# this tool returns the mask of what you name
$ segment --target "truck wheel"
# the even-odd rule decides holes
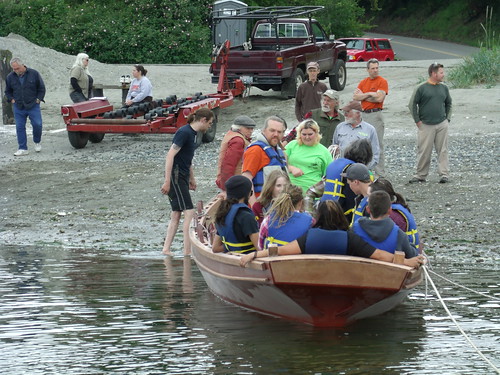
[[[298,67],[293,73],[291,77],[284,80],[281,91],[281,96],[287,98],[295,98],[298,87],[304,82],[305,78],[304,72]]]
[[[90,142],[95,143],[100,143],[103,139],[105,135],[105,133],[89,133],[89,138]]]
[[[204,143],[208,143],[212,142],[215,138],[216,135],[218,118],[219,108],[216,108],[212,110],[214,114],[214,119],[212,124],[210,128],[203,134],[202,141]]]
[[[333,89],[337,91],[342,91],[346,85],[347,75],[345,64],[346,63],[342,60],[338,60],[335,65],[335,66],[333,74],[329,76],[329,80],[330,86]]]
[[[85,147],[89,139],[89,133],[84,132],[72,131],[68,131],[68,136],[70,144],[76,149],[80,149]]]

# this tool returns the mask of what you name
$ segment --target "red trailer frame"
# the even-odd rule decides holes
[[[172,96],[159,100],[149,104],[145,103],[132,109],[126,108],[115,110],[106,98],[97,98],[84,102],[61,106],[61,113],[67,128],[69,140],[72,146],[78,149],[85,147],[89,140],[94,143],[102,142],[105,133],[142,133],[153,134],[160,133],[173,134],[182,126],[186,124],[188,116],[200,108],[207,107],[215,113],[215,120],[211,127],[203,137],[203,142],[211,142],[215,137],[219,109],[228,107],[232,105],[235,97],[241,96],[246,88],[241,79],[229,84],[226,74],[227,60],[230,44],[227,40],[216,53],[221,62],[223,69],[219,78],[217,93],[205,95],[199,93],[182,100]]]

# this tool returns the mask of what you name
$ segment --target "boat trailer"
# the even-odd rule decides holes
[[[102,141],[106,133],[136,134],[138,133],[149,134],[165,133],[173,134],[181,127],[186,124],[188,116],[200,108],[207,107],[214,112],[215,118],[211,128],[202,136],[202,142],[207,143],[212,141],[215,137],[219,110],[231,106],[235,98],[243,95],[246,89],[244,83],[239,79],[229,84],[226,74],[227,61],[230,45],[228,40],[216,52],[216,58],[221,60],[222,70],[219,79],[216,93],[204,95],[200,92],[188,97],[178,97],[174,95],[168,96],[164,99],[156,99],[151,102],[115,109],[105,97],[93,98],[84,102],[61,106],[61,114],[66,125],[70,144],[77,149],[85,148],[89,140],[94,143],[98,143]]]

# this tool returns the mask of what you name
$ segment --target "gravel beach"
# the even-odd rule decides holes
[[[70,146],[60,113],[60,106],[71,102],[68,95],[69,73],[74,57],[39,47],[21,38],[11,37],[0,38],[0,49],[7,49],[41,73],[47,87],[46,103],[41,107],[44,124],[41,153],[35,153],[29,137],[30,155],[14,158],[17,147],[14,125],[0,125],[0,195],[1,205],[0,244],[7,245],[41,244],[77,248],[95,248],[151,252],[160,255],[170,212],[169,200],[161,194],[165,156],[173,135],[147,135],[129,136],[107,134],[101,143],[88,145],[77,151]],[[500,256],[497,248],[500,216],[492,201],[499,181],[500,92],[498,84],[492,88],[452,89],[453,115],[450,127],[450,184],[439,184],[434,159],[427,183],[412,185],[407,183],[414,173],[416,153],[416,128],[406,106],[415,85],[425,79],[429,61],[382,62],[380,72],[389,81],[389,94],[385,102],[386,144],[386,167],[389,177],[398,191],[407,199],[414,214],[427,250],[439,257],[462,249],[476,262],[498,262]],[[294,126],[294,100],[283,100],[273,92],[265,92],[252,88],[247,100],[236,99],[233,106],[221,111],[215,141],[201,146],[196,153],[194,164],[198,188],[193,194],[194,200],[208,200],[218,192],[214,182],[220,141],[237,115],[246,114],[261,124],[268,115],[279,114]],[[210,93],[216,91],[216,86],[211,83],[207,65],[146,65],[156,99],[172,94],[187,96],[197,92]],[[118,84],[121,75],[130,73],[132,67],[127,65],[107,65],[91,60],[89,67],[95,82],[107,85]],[[348,103],[358,82],[366,76],[365,65],[348,64],[348,83],[341,95],[341,102]],[[104,93],[115,106],[120,104],[121,90],[109,90]],[[182,236],[179,232],[173,247],[175,255],[182,255]],[[457,64],[460,60],[444,60],[445,69]]]

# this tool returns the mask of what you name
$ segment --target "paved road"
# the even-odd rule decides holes
[[[374,33],[366,33],[365,36],[370,37],[375,37],[390,38],[397,60],[431,60],[456,59],[471,55],[479,50],[479,48],[463,45],[447,42],[415,38],[404,37],[400,36]]]

